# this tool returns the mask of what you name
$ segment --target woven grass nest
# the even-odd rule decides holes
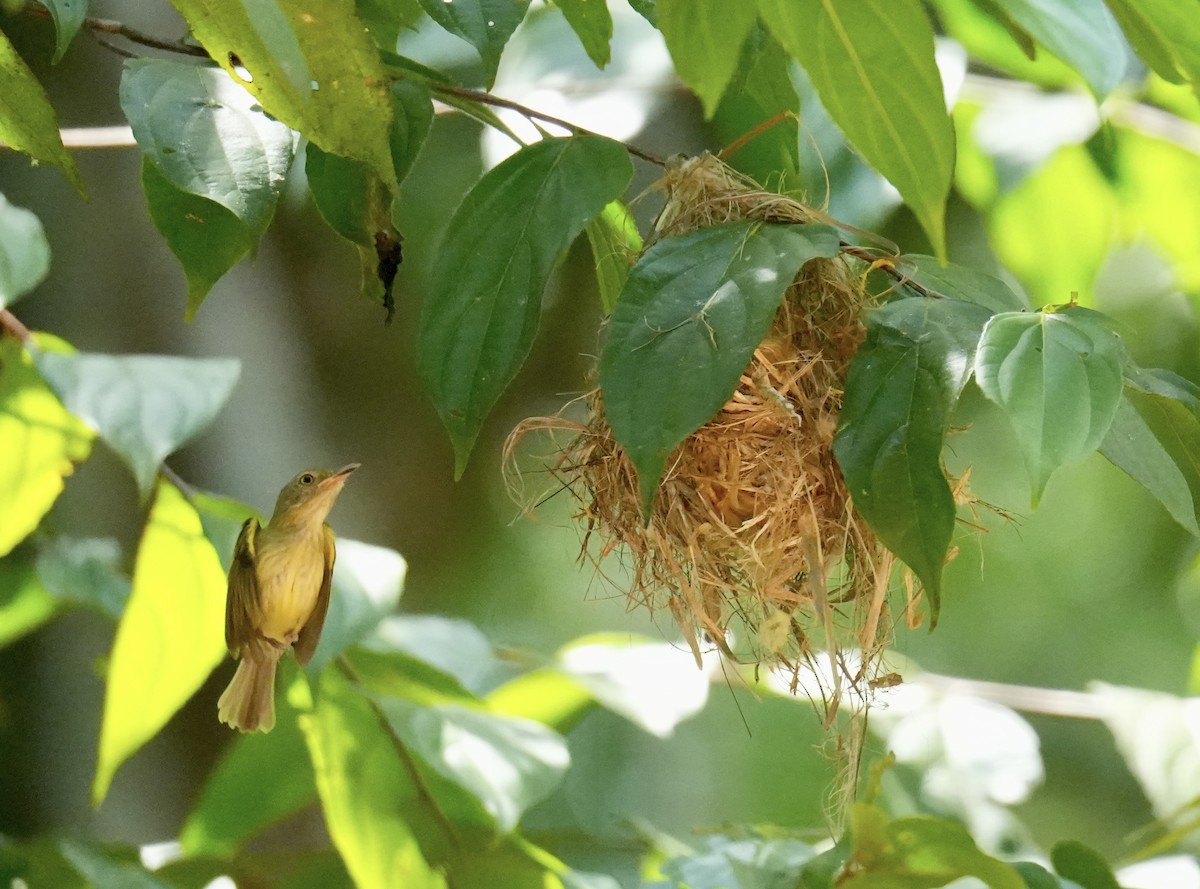
[[[528,418],[513,432],[505,449],[510,481],[521,477],[511,469],[518,445],[534,431],[549,432],[554,443],[548,466],[556,488],[567,488],[577,500],[584,557],[594,562],[602,575],[621,585],[631,604],[671,614],[699,662],[702,649],[716,647],[739,662],[766,666],[790,678],[791,691],[807,693],[822,711],[828,728],[839,711],[859,712],[869,703],[872,689],[897,680],[880,666],[880,656],[892,630],[885,600],[894,561],[855,512],[832,451],[848,367],[865,334],[863,273],[841,257],[809,261],[789,288],[771,328],[721,411],[680,445],[670,457],[647,524],[640,510],[636,471],[608,427],[599,388],[582,397],[583,421],[570,419],[571,406],[561,416]],[[708,154],[671,164],[662,183],[667,202],[655,225],[655,239],[678,235],[726,221],[749,218],[772,222],[807,223],[823,217],[796,201],[765,191]],[[607,571],[609,557],[621,561],[626,571]],[[515,496],[528,506],[527,493],[520,489]]]

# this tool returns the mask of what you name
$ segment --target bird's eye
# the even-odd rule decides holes
[[[315,480],[314,476],[310,473],[306,473],[301,476],[299,480],[302,485],[311,485]]]

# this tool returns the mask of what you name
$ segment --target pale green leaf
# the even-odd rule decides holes
[[[420,373],[455,447],[456,475],[461,475],[487,413],[516,374],[529,351],[540,316],[542,294],[554,266],[567,247],[610,202],[619,197],[632,176],[632,166],[622,145],[599,136],[545,139],[523,149],[486,174],[466,196],[451,221],[433,266],[439,272],[423,304],[419,333]]]
[[[198,514],[175,486],[160,479],[138,550],[130,598],[118,628],[109,660],[96,775],[91,794],[96,804],[103,799],[119,766],[154,736],[193,694],[225,655],[224,626],[226,579],[215,551],[204,534]]]
[[[1083,308],[1070,307],[1060,312],[1005,313],[994,316],[985,327],[975,359],[974,375],[982,391],[1003,410],[1014,427],[1030,479],[1033,504],[1038,502],[1048,478],[1059,466],[1079,459],[1101,446],[1121,400],[1123,367],[1126,359],[1124,347],[1103,315]]]
[[[70,414],[34,369],[32,357],[17,340],[0,335],[0,442],[5,443],[0,452],[0,557],[4,555],[34,530],[62,491],[64,480],[90,453],[93,434],[80,420]],[[37,340],[46,348],[69,348],[60,341],[42,334]]]
[[[465,620],[434,615],[414,615],[394,615],[384,619],[363,644],[376,652],[402,652],[453,677],[466,689],[477,693],[489,686],[504,669],[487,637],[473,624]]]
[[[835,256],[839,249],[838,233],[826,225],[769,225],[750,220],[728,223],[660,241],[646,251],[632,270],[611,318],[598,369],[606,414],[614,434],[636,467],[644,511],[647,515],[667,459],[677,445],[716,414],[736,387],[739,378],[765,335],[786,291],[803,265],[812,258]]]
[[[857,0],[852,8],[831,0],[759,0],[759,13],[780,44],[806,69],[831,117],[867,162],[892,182],[919,219],[940,257],[945,253],[945,204],[951,183],[955,151],[954,132],[946,108],[941,80],[934,58],[933,31],[919,0]]]
[[[354,0],[232,0],[218,4],[203,0],[171,0],[209,55],[260,102],[264,110],[326,151],[359,160],[371,168],[390,189],[396,185],[388,143],[392,117],[390,84],[370,35],[354,15]]]
[[[120,103],[141,150],[177,188],[221,204],[241,220],[256,238],[270,223],[295,150],[295,134],[286,126],[266,114],[256,100],[222,70],[158,59],[126,59],[120,87]]]
[[[11,204],[0,193],[0,311],[34,288],[45,278],[50,266],[50,250],[40,221],[34,213]]]
[[[327,829],[358,889],[446,889],[445,878],[426,863],[407,817],[423,804],[420,791],[401,762],[394,743],[366,699],[354,691],[336,670],[323,673],[316,711],[301,717],[301,725],[307,740]]]
[[[623,202],[613,201],[608,204],[597,218],[588,223],[586,231],[595,261],[601,306],[606,315],[612,312],[628,277],[630,268],[643,246],[642,240],[632,216]]]
[[[37,161],[51,164],[61,169],[80,195],[85,195],[83,183],[73,158],[62,144],[57,117],[43,88],[3,32],[0,32],[0,141],[12,148],[27,154]]]
[[[80,538],[62,536],[43,541],[39,549],[36,565],[38,577],[43,587],[59,600],[89,606],[114,619],[120,619],[130,592],[130,580],[121,570],[122,552],[116,540],[109,538]]]
[[[704,839],[704,848],[692,854],[673,857],[662,864],[662,872],[674,881],[676,886],[685,886],[689,889],[726,889],[730,887],[761,889],[810,886],[803,878],[803,866],[816,855],[812,846],[797,839],[785,838],[761,838],[754,836],[734,838],[715,836]]]
[[[51,62],[56,64],[60,61],[87,17],[88,9],[88,0],[41,0],[50,13],[55,26],[55,52]]]
[[[565,740],[557,733],[532,720],[485,712],[455,704],[416,705],[398,698],[379,698],[379,705],[401,741],[439,773],[475,796],[495,821],[498,831],[505,833],[512,832],[525,809],[543,799],[558,786],[567,769],[570,759]]]
[[[996,0],[999,6],[1041,44],[1080,73],[1098,100],[1103,100],[1124,74],[1126,58],[1119,32],[1103,0]]]
[[[38,371],[56,391],[70,411],[94,428],[130,468],[144,496],[149,493],[162,460],[207,427],[229,396],[240,372],[240,363],[232,359],[196,359],[171,356],[143,355],[122,356],[92,353],[60,354],[41,350],[35,355]]]
[[[1190,82],[1195,90],[1200,88],[1200,23],[1194,3],[1177,0],[1107,0],[1107,4],[1139,56],[1159,75],[1173,83]]]
[[[508,40],[523,20],[529,5],[529,0],[420,0],[421,5],[433,20],[449,32],[470,43],[478,52],[483,63],[486,83],[489,89],[494,85],[502,51]]]
[[[613,21],[606,0],[552,0],[553,4],[559,8],[579,39],[590,59],[600,68],[604,68],[610,60],[610,44],[613,34]]]
[[[700,97],[706,118],[711,118],[726,88],[738,67],[742,45],[755,23],[758,13],[753,2],[728,2],[724,0],[657,0],[657,24],[662,33],[679,77]]]

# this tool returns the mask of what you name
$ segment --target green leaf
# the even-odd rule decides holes
[[[230,0],[219,4],[204,0],[171,0],[209,55],[260,102],[266,112],[329,152],[360,160],[373,170],[390,188],[396,187],[389,146],[392,115],[390,84],[370,35],[354,15],[353,0]]]
[[[356,0],[355,6],[358,17],[369,30],[377,45],[383,50],[390,52],[395,50],[400,33],[404,30],[414,28],[425,13],[417,0]]]
[[[488,173],[469,192],[451,220],[433,267],[441,271],[425,299],[419,331],[420,372],[456,450],[456,477],[461,475],[486,415],[517,372],[529,350],[539,319],[542,292],[560,255],[608,203],[620,196],[632,175],[632,166],[622,146],[603,137],[549,138],[522,149]]]
[[[71,412],[93,427],[131,470],[144,497],[151,491],[161,461],[207,427],[229,396],[240,372],[240,363],[233,359],[199,359],[151,355],[120,356],[92,353],[61,354],[41,350],[35,354],[37,368]]]
[[[398,698],[380,698],[378,704],[401,741],[440,774],[475,796],[494,820],[500,833],[512,832],[525,809],[547,797],[561,782],[570,760],[565,740],[555,732],[532,720],[485,712],[455,704],[416,705]]]
[[[93,434],[85,425],[67,411],[35,370],[31,356],[17,340],[0,335],[0,440],[5,444],[0,450],[0,516],[0,557],[6,555],[35,528],[63,490],[64,480],[90,453]],[[37,339],[45,348],[68,348],[62,341],[40,334]]]
[[[1194,89],[1200,88],[1200,22],[1189,5],[1170,0],[1107,0],[1107,5],[1140,57],[1159,75],[1173,83],[1190,82]]]
[[[1032,862],[1013,862],[1012,866],[1020,875],[1029,889],[1068,889],[1059,879],[1040,865]]]
[[[476,692],[494,684],[495,679],[504,669],[487,637],[473,624],[465,620],[434,615],[394,615],[381,622],[373,634],[363,643],[376,652],[401,652],[437,669],[456,679],[464,688]]]
[[[1118,30],[1102,0],[1001,0],[1000,5],[1009,16],[1040,43],[1081,74],[1098,101],[1103,100],[1124,74],[1126,63],[1124,47]]]
[[[122,857],[106,855],[96,848],[74,840],[64,838],[59,840],[58,844],[64,858],[85,878],[92,889],[174,889],[171,885],[158,878],[134,860],[129,860]]]
[[[529,5],[529,0],[420,0],[421,5],[434,21],[448,31],[473,45],[482,59],[488,90],[494,85],[502,50],[509,39],[523,20]]]
[[[42,586],[57,599],[91,607],[114,619],[120,619],[131,588],[129,579],[121,571],[122,552],[116,540],[109,538],[76,538],[63,536],[44,541],[37,556],[37,574]]]
[[[59,63],[85,20],[88,12],[88,0],[41,0],[50,14],[55,26],[55,52],[52,59],[53,64]]]
[[[721,409],[766,333],[787,288],[808,259],[837,255],[840,239],[832,228],[821,225],[783,226],[742,220],[659,241],[644,253],[632,270],[612,317],[598,368],[606,415],[616,437],[637,469],[644,513],[648,513],[666,461],[675,447]]]
[[[143,188],[152,220],[183,267],[188,284],[188,302],[184,318],[191,321],[214,283],[254,248],[254,239],[247,226],[225,207],[206,198],[186,192],[170,182],[150,159],[144,157],[141,168]]]
[[[94,885],[82,878],[74,867],[64,858],[57,839],[47,834],[43,834],[35,838],[19,842],[6,837],[6,842],[0,846],[0,874],[14,885],[21,885],[17,878],[29,887],[54,887],[58,889],[94,889]]]
[[[742,889],[780,889],[809,885],[801,879],[805,864],[814,857],[814,850],[806,843],[791,838],[733,838],[717,836],[706,838],[704,850],[691,855],[672,858],[663,864],[662,871],[678,886],[685,886],[689,889],[726,889],[733,886]]]
[[[611,314],[628,277],[630,268],[643,247],[642,239],[632,215],[622,201],[611,201],[597,218],[588,223],[586,231],[595,261],[602,310],[606,315]]]
[[[610,45],[613,34],[613,21],[606,2],[596,2],[596,0],[552,0],[553,4],[560,9],[567,21],[578,37],[589,57],[599,68],[604,68],[609,62],[611,53]]]
[[[408,819],[423,805],[420,790],[402,764],[394,743],[366,699],[354,692],[336,670],[323,673],[316,712],[301,717],[300,723],[307,740],[327,828],[358,889],[388,889],[400,885],[408,889],[445,889],[446,880],[426,863]]]
[[[738,67],[742,45],[758,18],[754,2],[730,3],[725,0],[657,0],[657,24],[663,35],[679,76],[701,100],[706,118],[711,118],[726,88]]]
[[[281,194],[295,148],[295,134],[285,125],[267,115],[253,97],[219,69],[154,59],[126,59],[120,87],[120,102],[142,152],[176,188],[220,204],[242,221],[255,239],[266,230]]]
[[[629,0],[630,7],[652,25],[657,28],[657,5],[656,0]]]
[[[951,299],[973,303],[997,312],[1020,311],[1028,308],[1024,301],[1006,284],[998,278],[967,267],[951,263],[943,265],[935,257],[916,254],[907,254],[900,257],[895,264],[896,269],[912,281],[934,294]]]
[[[393,167],[397,181],[402,182],[411,170],[432,126],[434,112],[431,93],[424,85],[412,80],[397,80],[392,86],[392,93],[394,113],[389,142]]]
[[[1200,536],[1200,421],[1197,398],[1190,385],[1180,379],[1172,389],[1153,384],[1157,381],[1149,374],[1139,374],[1127,380],[1113,422],[1100,446],[1100,452],[1111,462],[1145,487],[1180,525],[1193,534]]]
[[[81,197],[85,195],[83,183],[73,158],[62,144],[57,117],[47,95],[32,72],[20,57],[4,33],[0,31],[0,140],[12,148],[30,155],[36,161],[52,164],[62,170]]]
[[[1055,869],[1059,876],[1072,880],[1084,889],[1121,889],[1111,868],[1099,853],[1077,841],[1064,841],[1055,844],[1051,850],[1050,857]]]
[[[486,697],[487,707],[494,712],[534,720],[562,734],[569,732],[595,704],[594,696],[579,683],[558,669],[546,667],[525,672],[492,690]]]
[[[850,11],[832,0],[759,0],[759,14],[783,47],[805,67],[831,117],[866,160],[894,184],[919,219],[940,257],[945,255],[945,204],[951,183],[955,151],[954,135],[934,57],[933,31],[919,0],[859,0]]]
[[[1126,359],[1123,345],[1103,314],[1072,306],[1060,312],[1005,313],[994,316],[984,329],[975,362],[975,377],[985,395],[1001,407],[1014,427],[1031,482],[1032,503],[1036,505],[1052,472],[1061,465],[1077,460],[1101,446],[1121,399],[1123,366]]]
[[[315,676],[335,657],[351,645],[356,644],[371,633],[387,615],[394,611],[399,602],[407,566],[402,556],[394,550],[353,540],[342,539],[337,541],[337,555],[328,612],[319,643],[306,669],[310,676]]]
[[[31,559],[22,559],[16,553],[0,560],[0,648],[35,630],[53,617],[60,607],[60,602],[41,585]]]
[[[118,767],[156,733],[195,692],[226,653],[223,635],[226,586],[225,576],[212,545],[204,535],[198,515],[175,486],[160,479],[138,551],[130,597],[116,634],[109,663],[96,775],[91,794],[97,805],[105,796]]]
[[[45,278],[50,266],[50,250],[40,221],[34,213],[11,204],[0,193],[0,311],[34,288]]]
[[[300,810],[316,797],[316,787],[306,745],[292,707],[280,707],[277,712],[276,727],[269,733],[252,733],[239,736],[228,749],[203,787],[200,798],[180,830],[179,839],[185,853],[189,857],[204,856],[231,857],[243,843],[264,828]]]
[[[869,314],[867,337],[850,367],[834,452],[856,508],[884,544],[911,568],[929,596],[932,626],[936,626],[940,605],[941,573],[954,531],[955,503],[941,464],[941,454],[952,411],[970,374],[979,337],[991,312],[981,306],[947,299],[908,298],[894,302]]]

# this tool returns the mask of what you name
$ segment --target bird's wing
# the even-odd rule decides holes
[[[330,600],[331,582],[336,555],[335,540],[329,525],[323,525],[324,541],[324,571],[320,588],[314,608],[307,622],[301,629],[294,647],[296,659],[302,665],[306,665],[311,659],[317,647],[324,623]]]
[[[244,524],[235,545],[229,572],[226,608],[225,637],[228,649],[236,655],[240,654],[242,648],[256,638],[258,626],[261,622],[261,606],[255,559],[257,535],[260,529],[258,519],[251,517]]]

